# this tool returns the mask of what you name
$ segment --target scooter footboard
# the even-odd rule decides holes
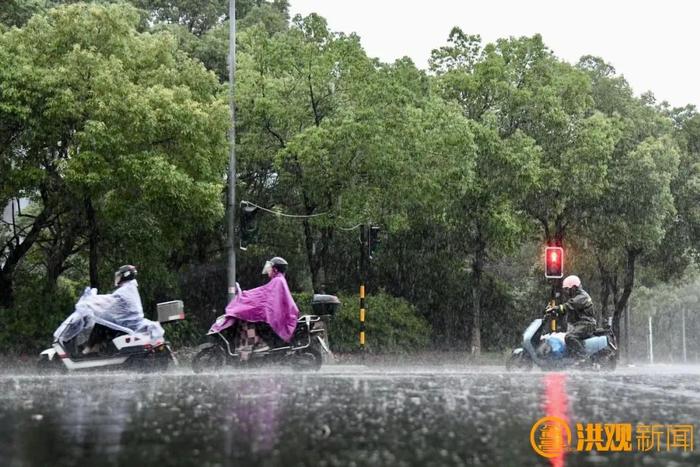
[[[607,336],[595,336],[584,340],[584,344],[587,355],[592,355],[608,347],[608,341]]]

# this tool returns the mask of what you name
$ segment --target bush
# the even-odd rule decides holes
[[[63,279],[51,294],[41,293],[41,282],[28,280],[17,291],[17,306],[12,309],[0,309],[0,318],[3,324],[0,328],[0,353],[37,353],[50,345],[53,339],[52,334],[58,326],[72,311],[82,288],[75,282]],[[425,350],[429,343],[431,329],[428,323],[408,301],[383,293],[378,293],[367,297],[366,332],[366,346],[368,351],[391,353]],[[342,305],[340,311],[328,322],[330,346],[334,351],[343,353],[359,350],[359,298],[355,295],[339,294]],[[176,350],[204,342],[206,330],[217,313],[188,313],[187,320],[164,324],[166,336]],[[311,314],[311,293],[294,293],[294,298],[302,314]]]
[[[194,347],[206,341],[206,330],[211,323],[204,324],[195,316],[186,316],[185,320],[176,321],[164,323],[162,325],[165,331],[165,338],[171,344],[172,349],[176,351],[186,347]]]
[[[428,346],[431,329],[428,323],[407,300],[391,296],[385,293],[378,293],[366,298],[367,308],[365,325],[366,333],[366,349],[375,352],[409,352],[423,350]],[[332,350],[336,352],[351,352],[359,349],[359,300],[357,296],[340,294],[339,298],[342,303],[340,310],[329,322],[329,339]],[[312,295],[308,293],[295,293],[294,298],[300,309],[300,314],[311,314],[311,301]]]
[[[17,353],[34,352],[38,353],[52,344],[53,340],[52,334],[64,319],[72,312],[77,299],[72,287],[60,284],[52,294],[42,293],[38,285],[35,289],[31,287],[18,288],[15,307],[10,309],[0,309],[0,320],[2,324],[0,328],[0,353]]]

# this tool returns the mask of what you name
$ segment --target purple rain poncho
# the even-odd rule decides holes
[[[226,307],[225,315],[227,319],[217,320],[208,333],[219,332],[233,324],[236,318],[250,322],[265,322],[269,324],[278,336],[286,342],[289,342],[296,328],[299,312],[288,287],[284,274],[275,271],[270,281],[265,285],[245,291],[238,290],[236,295]]]

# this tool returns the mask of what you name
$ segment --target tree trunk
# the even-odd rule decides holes
[[[4,270],[0,270],[0,308],[11,308],[14,304],[14,295],[13,278],[12,274],[6,274]]]
[[[563,241],[565,234],[566,226],[562,222],[560,218],[558,217],[555,222],[555,232],[553,240],[553,246],[563,247]]]
[[[309,265],[314,293],[321,293],[325,279],[322,264],[321,264],[319,252],[317,252],[316,244],[310,223],[308,219],[303,219],[304,237],[307,256],[307,260]]]
[[[596,315],[596,320],[599,327],[607,319],[608,313],[608,305],[610,294],[608,286],[606,280],[603,278],[601,278],[601,297],[600,306]]]
[[[479,356],[481,351],[481,284],[485,259],[485,245],[479,240],[477,248],[474,254],[474,259],[472,265],[472,307],[473,311],[472,318],[471,343],[471,354],[474,356]]]
[[[480,287],[474,283],[472,291],[473,312],[472,319],[471,342],[471,354],[474,356],[479,356],[481,351],[481,339],[480,330],[481,322],[480,317],[481,313],[480,304]]]
[[[51,294],[56,288],[58,278],[61,273],[61,269],[63,262],[57,256],[59,255],[52,255],[47,258],[46,268],[47,272],[46,277],[45,288],[44,292],[47,294]]]
[[[55,289],[59,276],[66,270],[65,263],[72,254],[75,253],[74,249],[78,233],[77,229],[73,228],[65,232],[60,233],[63,237],[54,245],[47,254],[47,276],[46,291],[50,293]]]
[[[91,287],[99,289],[99,270],[98,266],[99,260],[98,248],[99,234],[96,218],[96,214],[90,198],[86,198],[85,203],[87,223],[88,223],[89,247],[89,271]]]
[[[330,265],[329,259],[329,249],[333,241],[333,228],[327,227],[322,229],[321,236],[321,244],[319,254],[320,267],[321,293],[328,293],[329,289],[334,292],[337,291],[333,273],[333,268],[328,266]],[[368,269],[368,283],[369,281],[369,267]]]
[[[600,326],[607,319],[608,313],[608,305],[610,297],[610,288],[608,282],[608,274],[604,267],[600,258],[598,258],[598,265],[600,277],[600,305],[596,314],[597,325]]]
[[[0,307],[9,308],[14,305],[14,274],[16,267],[37,240],[41,232],[48,222],[51,211],[48,207],[44,206],[44,208],[34,221],[31,228],[25,237],[21,241],[17,240],[14,246],[9,246],[9,253],[4,264],[0,270]]]
[[[620,325],[620,318],[627,304],[633,288],[634,287],[636,258],[641,254],[641,249],[627,249],[627,259],[624,272],[623,285],[623,290],[618,301],[616,300],[613,318],[613,331],[616,337],[619,337]]]

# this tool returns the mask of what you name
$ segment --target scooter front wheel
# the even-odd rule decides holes
[[[506,369],[509,371],[530,371],[533,367],[533,362],[529,355],[524,351],[517,353],[512,353],[506,361]]]
[[[195,373],[201,373],[207,371],[215,371],[221,369],[225,363],[226,356],[225,351],[220,345],[209,344],[202,347],[192,360],[192,368]]]
[[[41,355],[36,364],[37,371],[41,374],[62,374],[68,372],[65,366],[59,358],[55,356],[53,359],[49,359],[47,355]]]

